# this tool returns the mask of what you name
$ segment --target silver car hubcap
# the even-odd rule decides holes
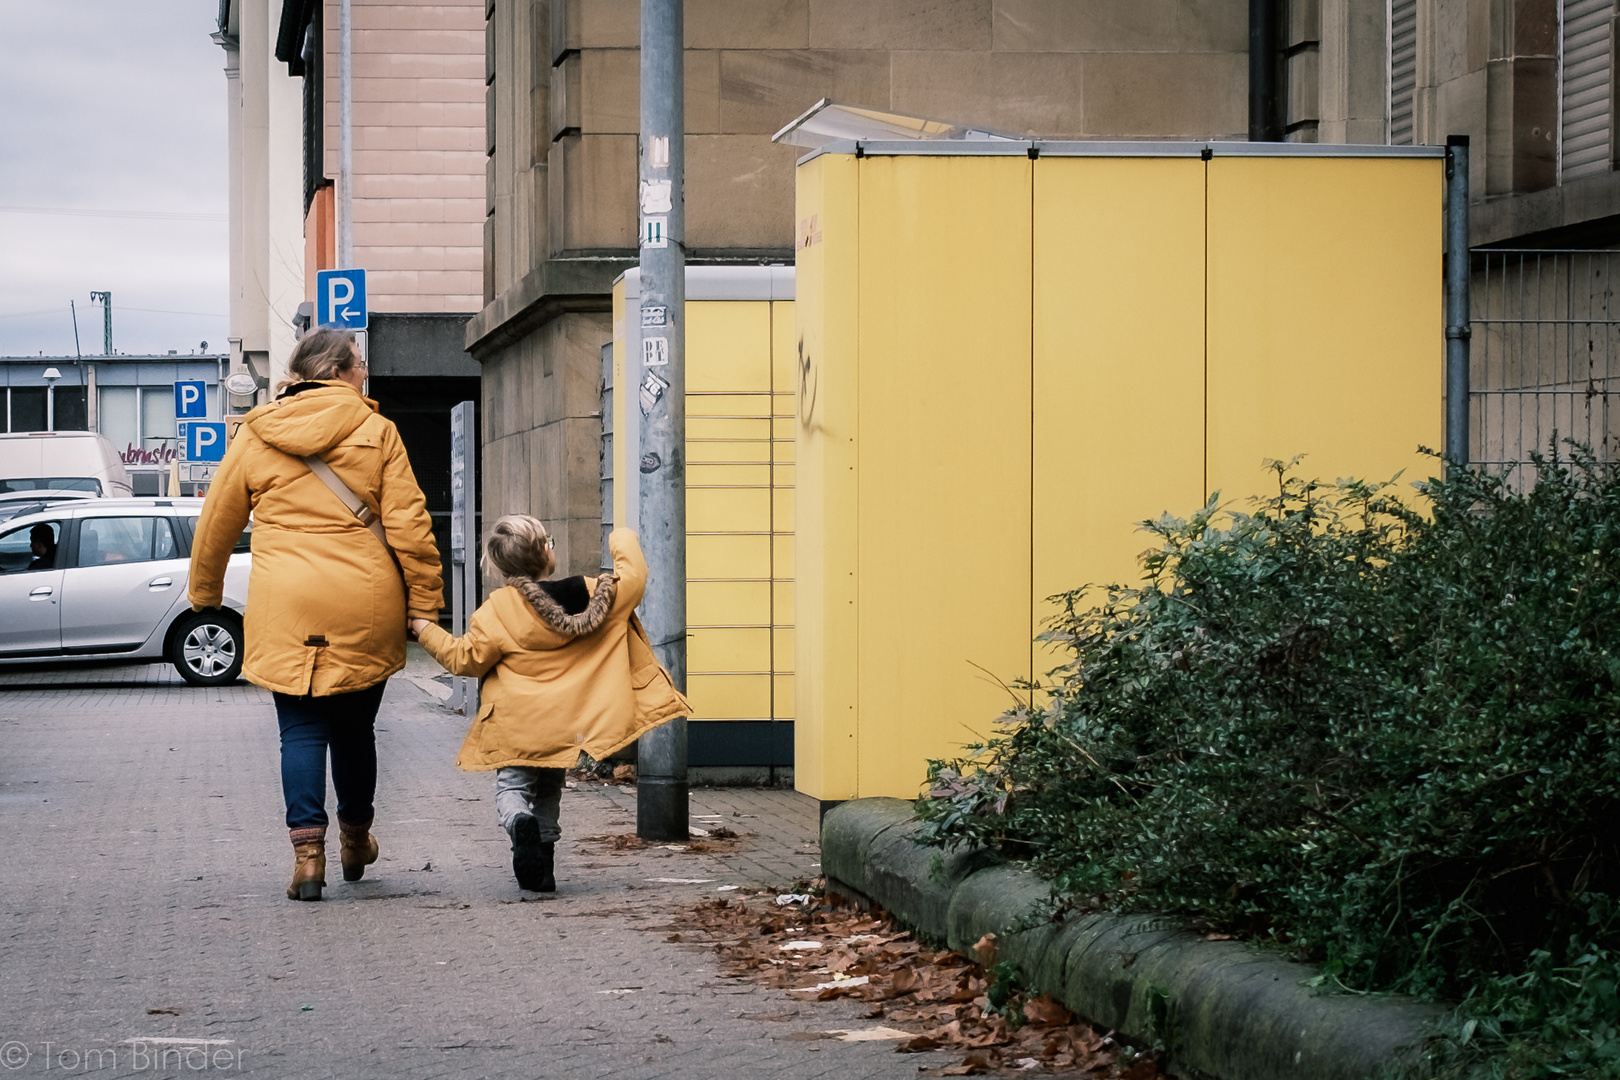
[[[182,657],[187,667],[199,676],[216,677],[231,667],[236,660],[236,647],[234,639],[226,628],[211,623],[194,627],[185,637],[182,647]]]

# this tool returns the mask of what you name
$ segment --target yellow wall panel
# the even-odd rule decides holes
[[[687,430],[689,443],[694,441],[749,442],[765,447],[769,445],[769,421],[765,419],[741,418],[718,418],[697,416],[688,418]]]
[[[768,302],[700,301],[687,305],[687,390],[689,395],[718,391],[733,394],[745,391],[769,391],[771,376],[771,316]]]
[[[779,720],[794,720],[794,675],[778,673],[773,677],[775,718]]]
[[[858,795],[916,797],[927,759],[958,753],[966,722],[983,725],[1005,707],[1005,692],[986,681],[977,665],[1010,682],[1030,673],[1029,548],[1031,340],[1031,159],[1007,157],[902,157],[869,157],[860,162],[859,448],[857,498],[859,526],[858,623]],[[1006,592],[1005,602],[965,606],[957,581],[988,572]]]
[[[732,487],[743,486],[769,489],[772,479],[772,467],[765,464],[709,464],[690,462],[687,473],[688,488],[699,488],[719,486]]]
[[[748,462],[769,466],[771,458],[771,444],[766,440],[742,441],[706,441],[688,438],[688,462],[692,464]]]
[[[768,626],[771,618],[771,583],[767,581],[699,581],[689,581],[687,603],[689,624],[703,626],[728,625]]]
[[[786,396],[777,398],[779,410],[791,415],[794,410],[794,396],[797,385],[799,370],[797,345],[798,335],[795,301],[775,301],[770,304],[772,385],[773,390]]]
[[[1208,486],[1229,501],[1274,489],[1261,461],[1307,454],[1299,474],[1331,481],[1341,475],[1383,481],[1404,468],[1403,483],[1428,477],[1435,466],[1416,452],[1420,442],[1435,448],[1442,444],[1442,168],[1432,159],[1273,159],[1218,156],[1209,163],[1208,408]]]
[[[776,580],[771,585],[771,605],[774,625],[802,625],[796,619],[795,612],[796,598],[799,594],[798,590],[803,585],[801,580]],[[796,642],[795,667],[798,662],[798,646]]]
[[[688,641],[688,673],[765,673],[771,670],[772,631],[763,628],[755,629],[733,627],[705,628],[693,626],[690,630]]]
[[[1141,574],[1136,557],[1151,541],[1137,524],[1167,511],[1186,516],[1203,500],[1203,417],[1204,163],[1196,158],[1051,158],[1039,161],[1035,184],[1035,236],[1032,577],[1036,629],[1058,610],[1046,598],[1088,583],[1136,582]],[[1038,648],[1037,673],[1053,668],[1062,657]]]
[[[688,675],[688,696],[693,706],[693,717],[698,719],[770,719],[771,678],[767,675],[736,676],[732,675],[707,675],[692,673]]]
[[[736,534],[724,535],[694,534],[687,537],[687,575],[694,579],[743,577],[750,578],[767,578],[772,576],[772,561],[771,540],[770,536]]]
[[[711,392],[702,394],[692,393],[688,394],[688,417],[734,417],[768,419],[771,413],[770,395],[765,392],[747,394]]]
[[[689,489],[687,493],[687,526],[689,531],[764,531],[769,529],[771,518],[771,494],[768,489]]]

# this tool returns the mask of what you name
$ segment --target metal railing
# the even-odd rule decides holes
[[[1620,251],[1560,249],[1478,249],[1473,252],[1469,433],[1469,462],[1493,471],[1512,472],[1536,451],[1565,453],[1565,439],[1589,445],[1600,460],[1617,460],[1617,412],[1611,405],[1611,391],[1620,391],[1620,298],[1615,295],[1615,274],[1620,271]]]

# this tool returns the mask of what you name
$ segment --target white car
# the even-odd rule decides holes
[[[243,617],[250,570],[249,534],[245,531],[228,563],[222,609],[193,613],[187,597],[190,545],[203,502],[201,498],[98,498],[63,502],[0,523],[0,665],[57,661],[166,659],[192,685],[221,685],[237,679],[243,659]]]

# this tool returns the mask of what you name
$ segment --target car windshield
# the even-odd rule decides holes
[[[101,481],[91,477],[44,477],[42,478],[14,478],[0,479],[0,492],[19,492],[41,490],[67,490],[92,492],[98,495],[102,493]]]

